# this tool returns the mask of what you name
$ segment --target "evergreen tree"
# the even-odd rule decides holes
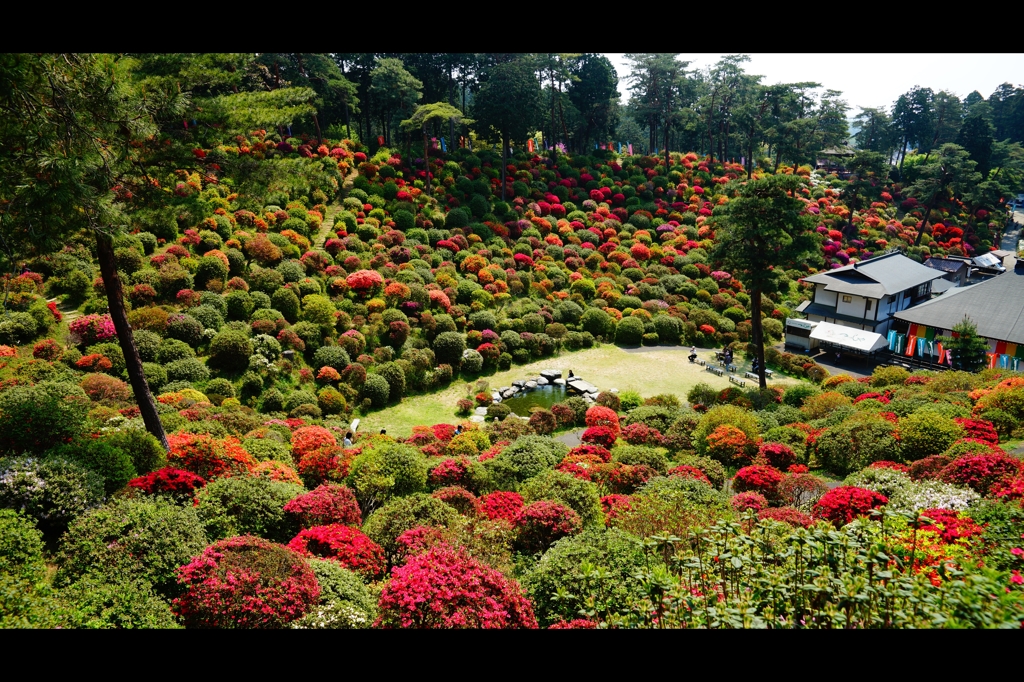
[[[794,175],[773,175],[763,179],[736,185],[736,194],[725,206],[725,212],[721,217],[715,216],[716,239],[715,256],[749,291],[751,306],[751,337],[759,367],[759,383],[762,388],[766,387],[761,295],[776,291],[783,268],[788,264],[807,261],[817,250],[818,243],[810,217],[804,214],[804,203],[795,196],[803,186],[802,178]]]
[[[988,342],[977,334],[977,327],[966,315],[964,320],[953,327],[953,337],[937,337],[936,341],[942,344],[947,351],[952,354],[952,367],[958,370],[976,372],[985,368],[988,363]]]

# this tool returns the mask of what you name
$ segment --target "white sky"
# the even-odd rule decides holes
[[[963,98],[975,89],[986,99],[1001,83],[1008,82],[1017,85],[1024,83],[1024,53],[990,54],[875,54],[747,53],[752,59],[742,65],[747,73],[766,76],[761,82],[767,85],[790,82],[811,81],[821,83],[823,87],[842,91],[850,109],[851,118],[863,107],[889,108],[898,97],[916,85],[931,88],[935,91],[947,90]],[[616,68],[623,104],[629,97],[626,79],[630,69],[623,53],[605,53]],[[689,69],[711,67],[726,54],[682,53],[677,59],[690,62]]]

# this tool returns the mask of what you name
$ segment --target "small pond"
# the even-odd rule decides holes
[[[517,415],[526,417],[530,416],[530,408],[539,407],[549,410],[554,404],[564,401],[568,397],[565,385],[549,385],[545,386],[539,386],[531,390],[521,393],[514,397],[505,400],[501,403],[506,405]]]

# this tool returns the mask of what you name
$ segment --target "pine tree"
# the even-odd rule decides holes
[[[944,345],[945,349],[952,354],[952,367],[958,370],[976,372],[985,368],[988,363],[988,354],[989,347],[987,341],[977,333],[977,327],[966,315],[964,320],[953,327],[954,337],[939,337],[935,340]]]

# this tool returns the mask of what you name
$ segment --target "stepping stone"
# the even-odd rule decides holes
[[[565,386],[566,384],[566,380],[561,378],[557,378],[552,381],[552,384],[561,386]]]
[[[615,394],[616,394],[620,391],[616,388],[610,388],[608,392]]]
[[[544,378],[548,380],[552,380],[560,378],[562,374],[560,370],[549,369],[540,371],[540,375]]]
[[[593,393],[600,392],[598,388],[592,384],[581,379],[575,378],[567,381],[567,385],[574,390],[581,393]]]
[[[487,408],[485,407],[478,407],[474,409],[474,414],[477,415],[482,416],[486,416],[487,414]]]
[[[484,416],[476,415],[475,414],[469,417],[469,421],[475,423],[482,423],[486,420]]]
[[[512,397],[516,394],[516,390],[510,388],[502,392],[501,395],[503,399],[508,399]]]
[[[550,382],[545,378],[542,376],[535,380],[537,386],[544,386],[549,385]]]
[[[492,392],[491,396],[493,401],[499,403],[502,401],[502,397],[500,393],[498,392]]]
[[[513,386],[517,388],[521,388],[526,385],[526,381],[524,380],[516,380],[512,382]]]
[[[504,394],[505,392],[510,390],[510,387],[506,386],[505,387],[501,387],[497,390],[499,394]]]
[[[528,389],[533,389],[537,387],[537,382],[532,380],[525,382],[525,388]]]

